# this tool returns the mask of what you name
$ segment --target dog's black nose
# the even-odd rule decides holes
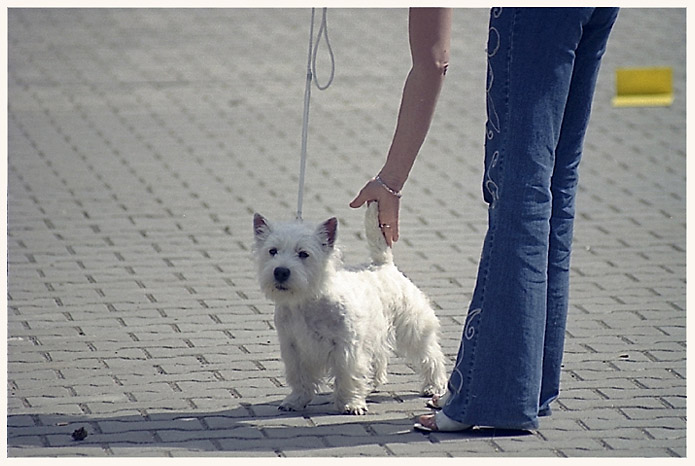
[[[274,276],[276,280],[278,283],[282,283],[288,280],[290,276],[290,269],[289,269],[285,267],[277,267],[274,271]]]

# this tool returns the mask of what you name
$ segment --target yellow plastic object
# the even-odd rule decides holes
[[[673,102],[672,67],[653,67],[651,68],[622,68],[616,70],[616,95],[613,99],[613,106],[618,107],[651,106],[670,106]]]

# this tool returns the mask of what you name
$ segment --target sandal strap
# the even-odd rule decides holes
[[[451,395],[449,391],[444,392],[446,393],[440,394],[436,394],[425,404],[429,407],[435,409],[442,409],[448,400]]]

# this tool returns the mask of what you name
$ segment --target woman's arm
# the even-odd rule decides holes
[[[448,65],[449,58],[452,10],[448,8],[411,8],[409,14],[409,32],[412,66],[404,86],[396,128],[386,161],[379,174],[380,180],[393,191],[399,192],[405,183],[429,129]],[[351,203],[351,207],[358,207],[366,202],[379,201],[379,219],[388,245],[399,239],[398,220],[399,198],[375,180],[370,180]]]

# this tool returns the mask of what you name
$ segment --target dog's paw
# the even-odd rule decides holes
[[[437,386],[433,384],[427,384],[422,388],[421,392],[421,396],[431,398],[432,396],[439,395],[446,392],[446,386]]]
[[[280,411],[291,412],[296,411],[300,411],[304,409],[308,403],[305,397],[301,397],[293,395],[290,395],[282,401],[278,408]]]
[[[439,390],[437,390],[434,386],[428,385],[421,390],[421,396],[424,397],[431,397],[439,394]]]
[[[283,403],[278,406],[278,410],[286,412],[291,412],[298,411],[297,407],[293,405]]]
[[[365,415],[368,411],[366,404],[346,404],[342,406],[342,414],[361,415]]]

